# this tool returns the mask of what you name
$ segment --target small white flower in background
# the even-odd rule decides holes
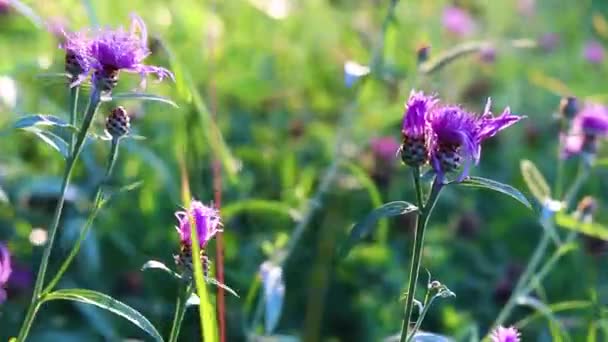
[[[356,62],[352,61],[347,61],[344,65],[344,82],[347,87],[352,87],[358,79],[370,73],[370,69],[368,66],[362,65]]]
[[[15,108],[17,100],[17,89],[16,82],[11,77],[5,76],[0,76],[0,103],[5,106],[11,109]]]
[[[260,275],[262,279],[262,283],[264,288],[265,304],[265,330],[266,334],[271,334],[275,328],[279,321],[285,294],[285,285],[282,276],[282,268],[268,261],[266,261],[260,265]]]
[[[281,20],[287,18],[292,10],[292,5],[290,1],[286,0],[249,0],[252,5],[270,17],[277,20]]]

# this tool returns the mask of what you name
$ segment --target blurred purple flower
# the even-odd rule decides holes
[[[190,215],[192,216],[196,226],[200,249],[203,249],[207,244],[215,235],[217,232],[221,232],[221,222],[219,213],[216,209],[206,206],[200,202],[195,200],[192,200],[188,211],[178,211],[175,214],[179,222],[179,227],[176,228],[180,236],[181,243],[186,246],[190,247],[192,243],[191,240]]]
[[[520,334],[516,328],[512,327],[506,328],[499,326],[491,333],[490,337],[492,342],[520,342]]]
[[[375,157],[383,162],[383,163],[388,164],[392,163],[395,159],[396,154],[399,149],[400,145],[398,141],[394,137],[390,136],[386,136],[372,139],[370,143],[372,151]]]
[[[479,57],[482,62],[489,63],[494,63],[496,60],[496,54],[497,56],[496,49],[492,46],[484,46],[479,52]]]
[[[144,86],[147,74],[156,74],[160,81],[167,77],[174,79],[173,74],[165,68],[143,64],[143,60],[149,55],[147,31],[145,24],[141,18],[135,15],[131,15],[131,26],[128,32],[122,26],[114,30],[105,29],[99,30],[89,44],[89,53],[91,60],[91,66],[95,72],[93,76],[93,83],[101,77],[107,77],[122,70],[128,72],[140,74]]]
[[[463,179],[468,175],[468,171],[471,162],[478,163],[480,158],[481,148],[481,143],[485,140],[492,137],[501,130],[510,126],[520,120],[521,116],[512,115],[509,108],[506,108],[500,116],[494,117],[490,111],[491,102],[489,98],[482,116],[476,116],[456,106],[448,106],[440,107],[432,111],[429,117],[432,133],[429,146],[432,165],[439,176],[452,171],[460,167],[462,161],[465,160],[464,168],[459,180]]]
[[[34,280],[34,276],[32,271],[30,267],[25,266],[21,264],[13,263],[12,268],[12,272],[10,277],[8,281],[8,286],[11,290],[24,291],[29,289],[32,287]]]
[[[7,248],[4,244],[0,243],[0,305],[6,300],[7,296],[5,289],[4,289],[12,273],[11,258],[10,254]]]
[[[584,48],[583,53],[584,58],[590,63],[595,64],[599,64],[603,62],[605,53],[604,48],[599,42],[595,41],[590,41],[585,44]]]
[[[6,14],[10,12],[11,8],[9,1],[10,0],[0,0],[0,14]]]
[[[564,139],[563,145],[563,157],[569,157],[583,152],[596,153],[598,139],[600,139],[608,137],[608,107],[595,103],[586,103],[580,112],[574,118],[572,122],[572,126],[570,131]]]
[[[464,37],[468,36],[472,34],[475,28],[475,23],[473,19],[470,14],[466,10],[453,6],[449,6],[444,9],[442,19],[442,24],[445,29],[452,34],[460,37]]]
[[[531,17],[535,14],[536,6],[536,0],[518,0],[517,3],[517,11],[521,14],[525,16]]]
[[[559,43],[560,38],[558,34],[556,33],[547,33],[543,35],[538,39],[538,45],[546,52],[550,52],[554,51],[557,47]]]

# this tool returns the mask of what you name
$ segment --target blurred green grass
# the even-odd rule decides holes
[[[136,12],[145,20],[153,40],[151,62],[169,67],[176,73],[177,83],[149,84],[149,91],[172,98],[180,105],[179,110],[153,103],[127,103],[136,133],[148,137],[143,141],[129,141],[120,157],[117,173],[120,182],[144,181],[142,188],[117,197],[100,216],[68,279],[81,286],[107,292],[139,309],[165,334],[170,327],[176,286],[158,274],[137,271],[147,259],[159,259],[171,264],[178,245],[173,214],[180,202],[178,158],[186,160],[193,193],[204,202],[212,201],[212,151],[222,148],[226,175],[223,179],[223,207],[236,210],[225,218],[226,283],[241,294],[241,299],[227,297],[229,340],[243,340],[249,317],[243,313],[244,297],[266,255],[262,247],[292,231],[327,166],[331,164],[340,115],[356,95],[343,84],[343,63],[351,59],[365,64],[377,42],[388,1],[315,0],[292,3],[286,18],[275,20],[251,1],[106,1],[25,1],[46,22],[64,22],[70,30],[92,25],[126,25],[130,12]],[[476,54],[461,58],[430,77],[416,75],[416,47],[429,43],[432,56],[466,41],[448,35],[441,25],[441,12],[450,1],[399,2],[394,23],[389,26],[384,47],[385,69],[362,84],[343,150],[348,160],[373,175],[374,162],[369,139],[387,135],[399,138],[403,102],[413,87],[439,93],[441,97],[479,112],[490,95],[496,108],[507,106],[529,118],[484,147],[484,158],[475,173],[525,189],[518,160],[532,159],[550,180],[554,178],[556,127],[552,118],[562,92],[607,101],[606,64],[591,65],[582,58],[582,46],[591,39],[606,43],[608,37],[593,17],[608,18],[608,5],[601,1],[537,1],[533,18],[518,13],[515,1],[457,1],[474,14],[478,27],[470,40],[535,39],[551,32],[560,35],[555,51],[501,49],[494,63],[483,63]],[[339,264],[331,264],[326,251],[342,241],[350,226],[377,205],[369,194],[379,192],[383,202],[415,198],[407,170],[397,164],[387,180],[376,179],[375,191],[348,169],[342,168],[285,268],[286,302],[277,332],[289,335],[322,336],[323,340],[374,341],[398,332],[403,304],[397,301],[405,285],[412,237],[409,218],[391,220],[386,238],[372,237]],[[512,200],[490,193],[447,189],[430,224],[423,266],[459,296],[434,307],[423,325],[424,330],[462,337],[474,326],[484,331],[501,307],[510,272],[522,266],[531,253],[541,229],[530,212]],[[0,185],[7,193],[11,204],[0,204],[0,235],[24,267],[36,269],[42,250],[29,242],[31,229],[48,225],[62,164],[58,155],[26,133],[3,131],[20,115],[27,113],[65,114],[65,88],[57,81],[36,77],[41,73],[62,71],[63,55],[56,36],[13,11],[0,14],[0,77],[15,81],[16,104],[6,101],[7,87],[1,82],[0,121]],[[95,310],[65,303],[46,306],[34,326],[32,341],[99,340],[130,336],[144,338],[139,331],[114,317]],[[547,303],[597,298],[599,305],[607,302],[606,254],[591,255],[582,243],[544,282]],[[97,177],[101,175],[108,146],[93,144],[86,149],[74,183],[75,194],[68,206],[60,239],[68,239],[85,217]],[[0,340],[15,334],[28,302],[29,290],[9,291],[10,300],[1,307]],[[594,306],[569,315],[574,341],[584,337],[591,323],[602,318]],[[582,193],[598,196],[602,208],[608,188],[606,172],[600,169]],[[193,309],[187,313],[181,340],[190,341],[200,334]],[[546,320],[538,319],[522,331],[525,337],[549,338]],[[218,147],[208,112],[214,106],[225,147]],[[123,74],[120,87],[128,91],[138,80]],[[242,202],[263,200],[271,204],[237,208]],[[65,247],[55,254],[50,271],[57,267]],[[608,216],[600,209],[595,221],[606,222]],[[522,318],[532,310],[519,309],[514,316]]]

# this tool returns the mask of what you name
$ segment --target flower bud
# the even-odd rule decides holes
[[[128,134],[130,130],[130,119],[124,107],[120,106],[113,110],[106,120],[106,130],[113,138],[117,139],[122,137]]]
[[[79,62],[75,53],[69,50],[67,52],[66,50],[65,61],[65,71],[73,78],[78,77],[78,75],[82,74],[84,70]]]
[[[430,56],[430,46],[428,45],[421,45],[417,50],[417,60],[418,64],[421,64],[427,61],[429,61],[428,60]]]
[[[560,104],[560,112],[561,116],[569,120],[572,120],[578,112],[579,110],[578,101],[576,97],[572,96],[568,96],[561,99]]]
[[[402,161],[408,166],[417,167],[424,165],[428,160],[428,149],[424,137],[415,138],[404,135],[403,138],[403,144],[401,145],[400,152]]]

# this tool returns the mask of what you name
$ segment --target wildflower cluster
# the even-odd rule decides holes
[[[491,103],[489,99],[482,115],[476,115],[466,111],[459,106],[442,104],[433,96],[426,95],[421,92],[412,91],[406,105],[402,128],[403,142],[400,150],[403,163],[413,167],[420,167],[429,162],[436,173],[442,177],[447,173],[455,171],[464,163],[464,169],[460,177],[462,179],[467,176],[470,163],[479,163],[482,142],[493,136],[501,130],[521,120],[521,116],[512,115],[507,107],[500,116],[494,117],[490,111]]]
[[[155,73],[160,80],[168,77],[174,79],[173,74],[165,68],[143,64],[143,60],[151,53],[148,48],[147,30],[143,20],[136,15],[132,15],[130,29],[126,30],[122,27],[113,30],[109,29],[87,30],[71,33],[64,33],[65,41],[61,46],[66,52],[66,70],[72,77],[73,85],[81,83],[91,74],[93,85],[103,91],[111,91],[116,85],[120,71],[123,70],[127,72],[140,74],[142,81],[141,86],[145,85],[146,75]]]

